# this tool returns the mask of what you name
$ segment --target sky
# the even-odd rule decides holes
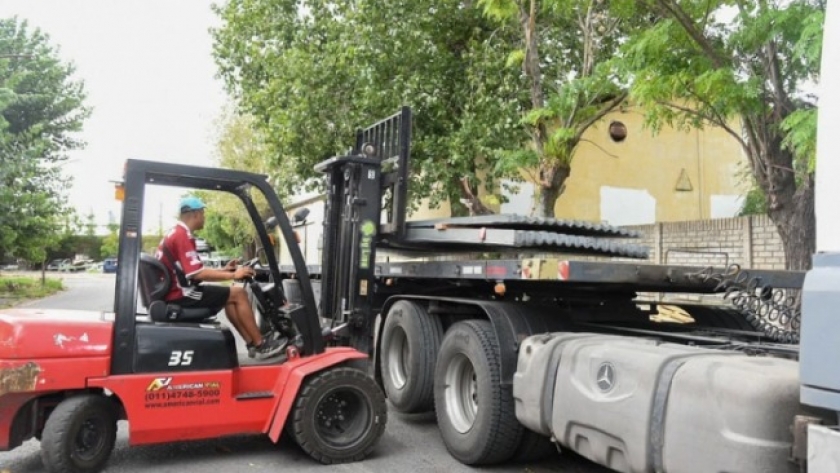
[[[125,159],[134,158],[210,166],[215,166],[214,149],[215,123],[228,100],[212,58],[212,39],[208,30],[220,22],[211,10],[212,0],[0,0],[0,18],[18,17],[49,35],[51,44],[58,47],[60,59],[76,66],[76,79],[84,82],[88,96],[86,104],[93,109],[80,136],[87,144],[85,149],[72,152],[63,169],[75,181],[68,197],[71,204],[83,217],[93,211],[97,224],[105,226],[110,220],[119,221],[121,206],[114,198],[114,184],[110,181],[120,179]],[[154,188],[147,196],[144,217],[144,231],[156,231],[161,222],[165,229],[175,222],[178,198],[185,191],[169,188]]]

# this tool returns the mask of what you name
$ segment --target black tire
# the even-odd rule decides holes
[[[323,464],[343,463],[362,460],[372,452],[385,429],[387,418],[385,399],[378,385],[360,370],[347,367],[335,367],[315,374],[304,383],[295,403],[290,420],[293,439],[306,453]]]
[[[117,430],[117,415],[113,403],[108,399],[100,395],[80,395],[63,400],[52,412],[47,419],[42,435],[41,448],[42,461],[50,473],[95,473],[101,471],[106,464],[114,447]]]
[[[500,360],[500,349],[491,324],[483,320],[470,320],[455,324],[447,332],[441,345],[435,372],[434,399],[439,430],[446,446],[451,455],[461,462],[468,465],[492,464],[509,460],[517,450],[524,429],[516,419],[512,387],[501,385]]]
[[[441,321],[436,317],[430,315],[422,305],[409,301],[397,301],[389,310],[383,329],[380,357],[380,364],[383,386],[388,400],[397,412],[408,413],[428,412],[434,408],[434,378],[435,366],[443,334]]]

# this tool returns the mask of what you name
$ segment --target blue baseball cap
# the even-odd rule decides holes
[[[193,196],[188,196],[181,199],[180,204],[180,213],[201,210],[205,208],[205,205],[202,200],[197,197]]]

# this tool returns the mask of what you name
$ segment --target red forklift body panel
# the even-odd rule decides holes
[[[214,438],[232,435],[270,433],[272,440],[277,441],[290,408],[293,404],[302,381],[306,375],[350,359],[365,358],[364,354],[349,348],[331,348],[323,354],[294,359],[278,365],[247,366],[232,370],[174,373],[154,373],[105,377],[89,380],[89,387],[99,387],[111,391],[122,401],[129,424],[129,444],[134,445]]]
[[[113,323],[106,314],[99,312],[64,310],[8,309],[0,312],[0,359],[5,360],[21,359],[27,360],[58,358],[110,357],[111,350]]]

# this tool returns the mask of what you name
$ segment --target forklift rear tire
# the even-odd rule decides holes
[[[306,380],[293,407],[290,430],[295,441],[306,453],[323,464],[331,464],[360,461],[372,452],[385,429],[387,418],[385,399],[378,385],[362,371],[354,368],[337,366],[315,374]]]
[[[512,388],[501,384],[500,349],[496,336],[489,321],[483,320],[469,320],[454,324],[447,332],[442,343],[435,372],[434,399],[439,430],[445,445],[450,454],[462,463],[469,465],[486,465],[507,461],[515,454],[523,434],[523,428],[516,418]]]
[[[52,412],[47,419],[42,435],[41,448],[42,461],[50,473],[93,473],[101,471],[109,459],[115,443],[117,428],[117,415],[112,402],[101,395],[78,395],[62,401]]]
[[[423,306],[414,302],[401,300],[396,302],[388,312],[383,330],[380,360],[383,386],[389,401],[398,412],[407,413],[428,412],[434,408],[434,374],[437,357],[443,335],[443,331],[440,319],[434,316],[430,316]]]

